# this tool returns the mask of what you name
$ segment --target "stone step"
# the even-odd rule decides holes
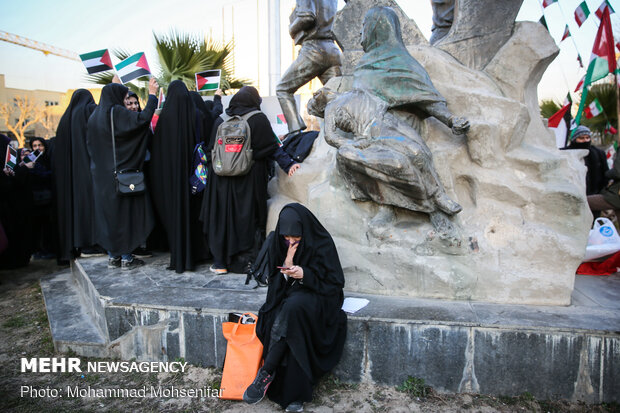
[[[86,309],[81,298],[82,291],[76,284],[71,269],[63,272],[41,279],[41,286],[54,344],[56,351],[61,352],[73,351],[79,355],[93,357],[107,357],[108,353],[106,339],[95,323],[92,316]]]

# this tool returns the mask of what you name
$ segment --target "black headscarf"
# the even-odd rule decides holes
[[[198,224],[198,208],[195,213],[191,212],[192,199],[189,178],[193,171],[191,170],[193,149],[196,143],[196,121],[198,114],[192,98],[184,83],[178,80],[170,83],[165,104],[160,114],[153,140],[151,159],[151,186],[154,204],[167,233],[170,249],[170,268],[181,274],[184,270],[193,270],[196,261],[204,259],[206,255],[202,232]]]
[[[411,56],[403,43],[399,19],[393,9],[389,7],[374,7],[368,11],[364,19],[362,39],[362,45],[365,53],[360,59],[354,71],[354,88],[368,91],[386,101],[390,108],[404,106],[414,103],[423,102],[446,102],[435,88],[428,74],[418,61]]]
[[[71,250],[75,248],[92,246],[94,242],[93,196],[90,169],[90,159],[86,145],[87,122],[96,105],[91,92],[85,89],[78,89],[73,94],[69,105],[60,120],[54,142],[54,150],[51,158],[56,207],[57,222],[59,233],[59,259],[66,260],[71,259]]]
[[[311,398],[312,386],[321,376],[335,367],[341,356],[346,336],[346,315],[341,309],[343,298],[344,276],[335,245],[330,235],[314,215],[304,206],[293,202],[282,209],[269,250],[277,265],[282,265],[289,249],[284,237],[301,228],[301,239],[292,263],[303,268],[303,284],[289,277],[287,281],[276,267],[271,271],[266,301],[259,311],[257,334],[267,352],[270,348],[273,327],[280,312],[286,312],[287,326],[283,336],[289,349],[288,360],[276,370],[276,376],[268,391],[269,398],[284,407],[293,401]]]
[[[252,111],[259,110],[262,100],[256,88],[249,86],[243,86],[232,98],[226,111],[229,116],[237,115],[241,116]]]
[[[157,97],[150,95],[146,106],[142,112],[134,112],[125,108],[124,99],[128,90],[125,86],[114,83],[103,87],[100,102],[88,121],[87,142],[91,163],[95,210],[96,242],[114,255],[130,253],[145,241],[153,226],[153,215],[147,194],[128,197],[119,197],[116,193],[115,182],[113,174],[115,167],[113,158],[110,113],[114,111],[114,124],[117,170],[134,169],[142,170],[147,147],[147,139],[150,133],[149,124],[157,104]]]

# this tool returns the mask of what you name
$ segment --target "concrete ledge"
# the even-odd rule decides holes
[[[565,307],[510,305],[387,297],[344,293],[370,299],[370,304],[355,315],[350,315],[344,355],[334,373],[343,380],[354,382],[376,382],[394,385],[402,383],[408,376],[420,377],[439,391],[458,392],[475,392],[494,395],[518,395],[526,391],[541,399],[554,398],[600,402],[620,401],[620,316],[620,276],[604,278],[577,278],[572,306]],[[76,288],[87,306],[101,304],[103,319],[99,311],[91,320],[93,326],[105,321],[106,337],[90,344],[81,339],[73,344],[56,329],[51,329],[58,349],[70,348],[79,354],[88,355],[104,341],[105,350],[110,356],[128,359],[167,361],[183,356],[191,364],[222,367],[226,345],[220,327],[230,312],[256,312],[265,299],[266,290],[244,285],[245,275],[215,276],[203,268],[191,273],[177,274],[165,270],[167,256],[151,258],[149,265],[129,272],[108,270],[105,258],[80,260],[74,268],[84,280],[74,285],[87,287],[85,292]],[[68,283],[65,273],[62,279],[47,283]],[[48,308],[51,321],[59,313]],[[43,293],[47,296],[52,289],[45,287]],[[73,330],[75,324],[68,323],[66,327]]]

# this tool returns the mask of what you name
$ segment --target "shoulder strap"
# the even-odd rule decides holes
[[[263,112],[260,110],[256,110],[247,113],[241,116],[241,118],[247,122],[248,119],[256,114],[261,113]]]
[[[110,114],[111,124],[111,130],[112,146],[113,150],[114,168],[114,174],[116,177],[117,173],[117,165],[115,151],[115,142],[114,125],[113,116],[114,106],[112,106]]]

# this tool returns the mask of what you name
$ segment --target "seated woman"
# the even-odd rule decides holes
[[[344,276],[337,252],[331,236],[312,213],[301,204],[287,204],[281,211],[269,251],[272,261],[282,266],[272,270],[269,279],[269,286],[265,304],[260,308],[256,334],[263,344],[265,361],[252,384],[246,390],[242,399],[251,405],[257,403],[266,395],[288,411],[303,411],[303,403],[312,401],[312,387],[320,377],[331,370],[338,362],[342,353],[346,334],[346,314],[342,311]]]

